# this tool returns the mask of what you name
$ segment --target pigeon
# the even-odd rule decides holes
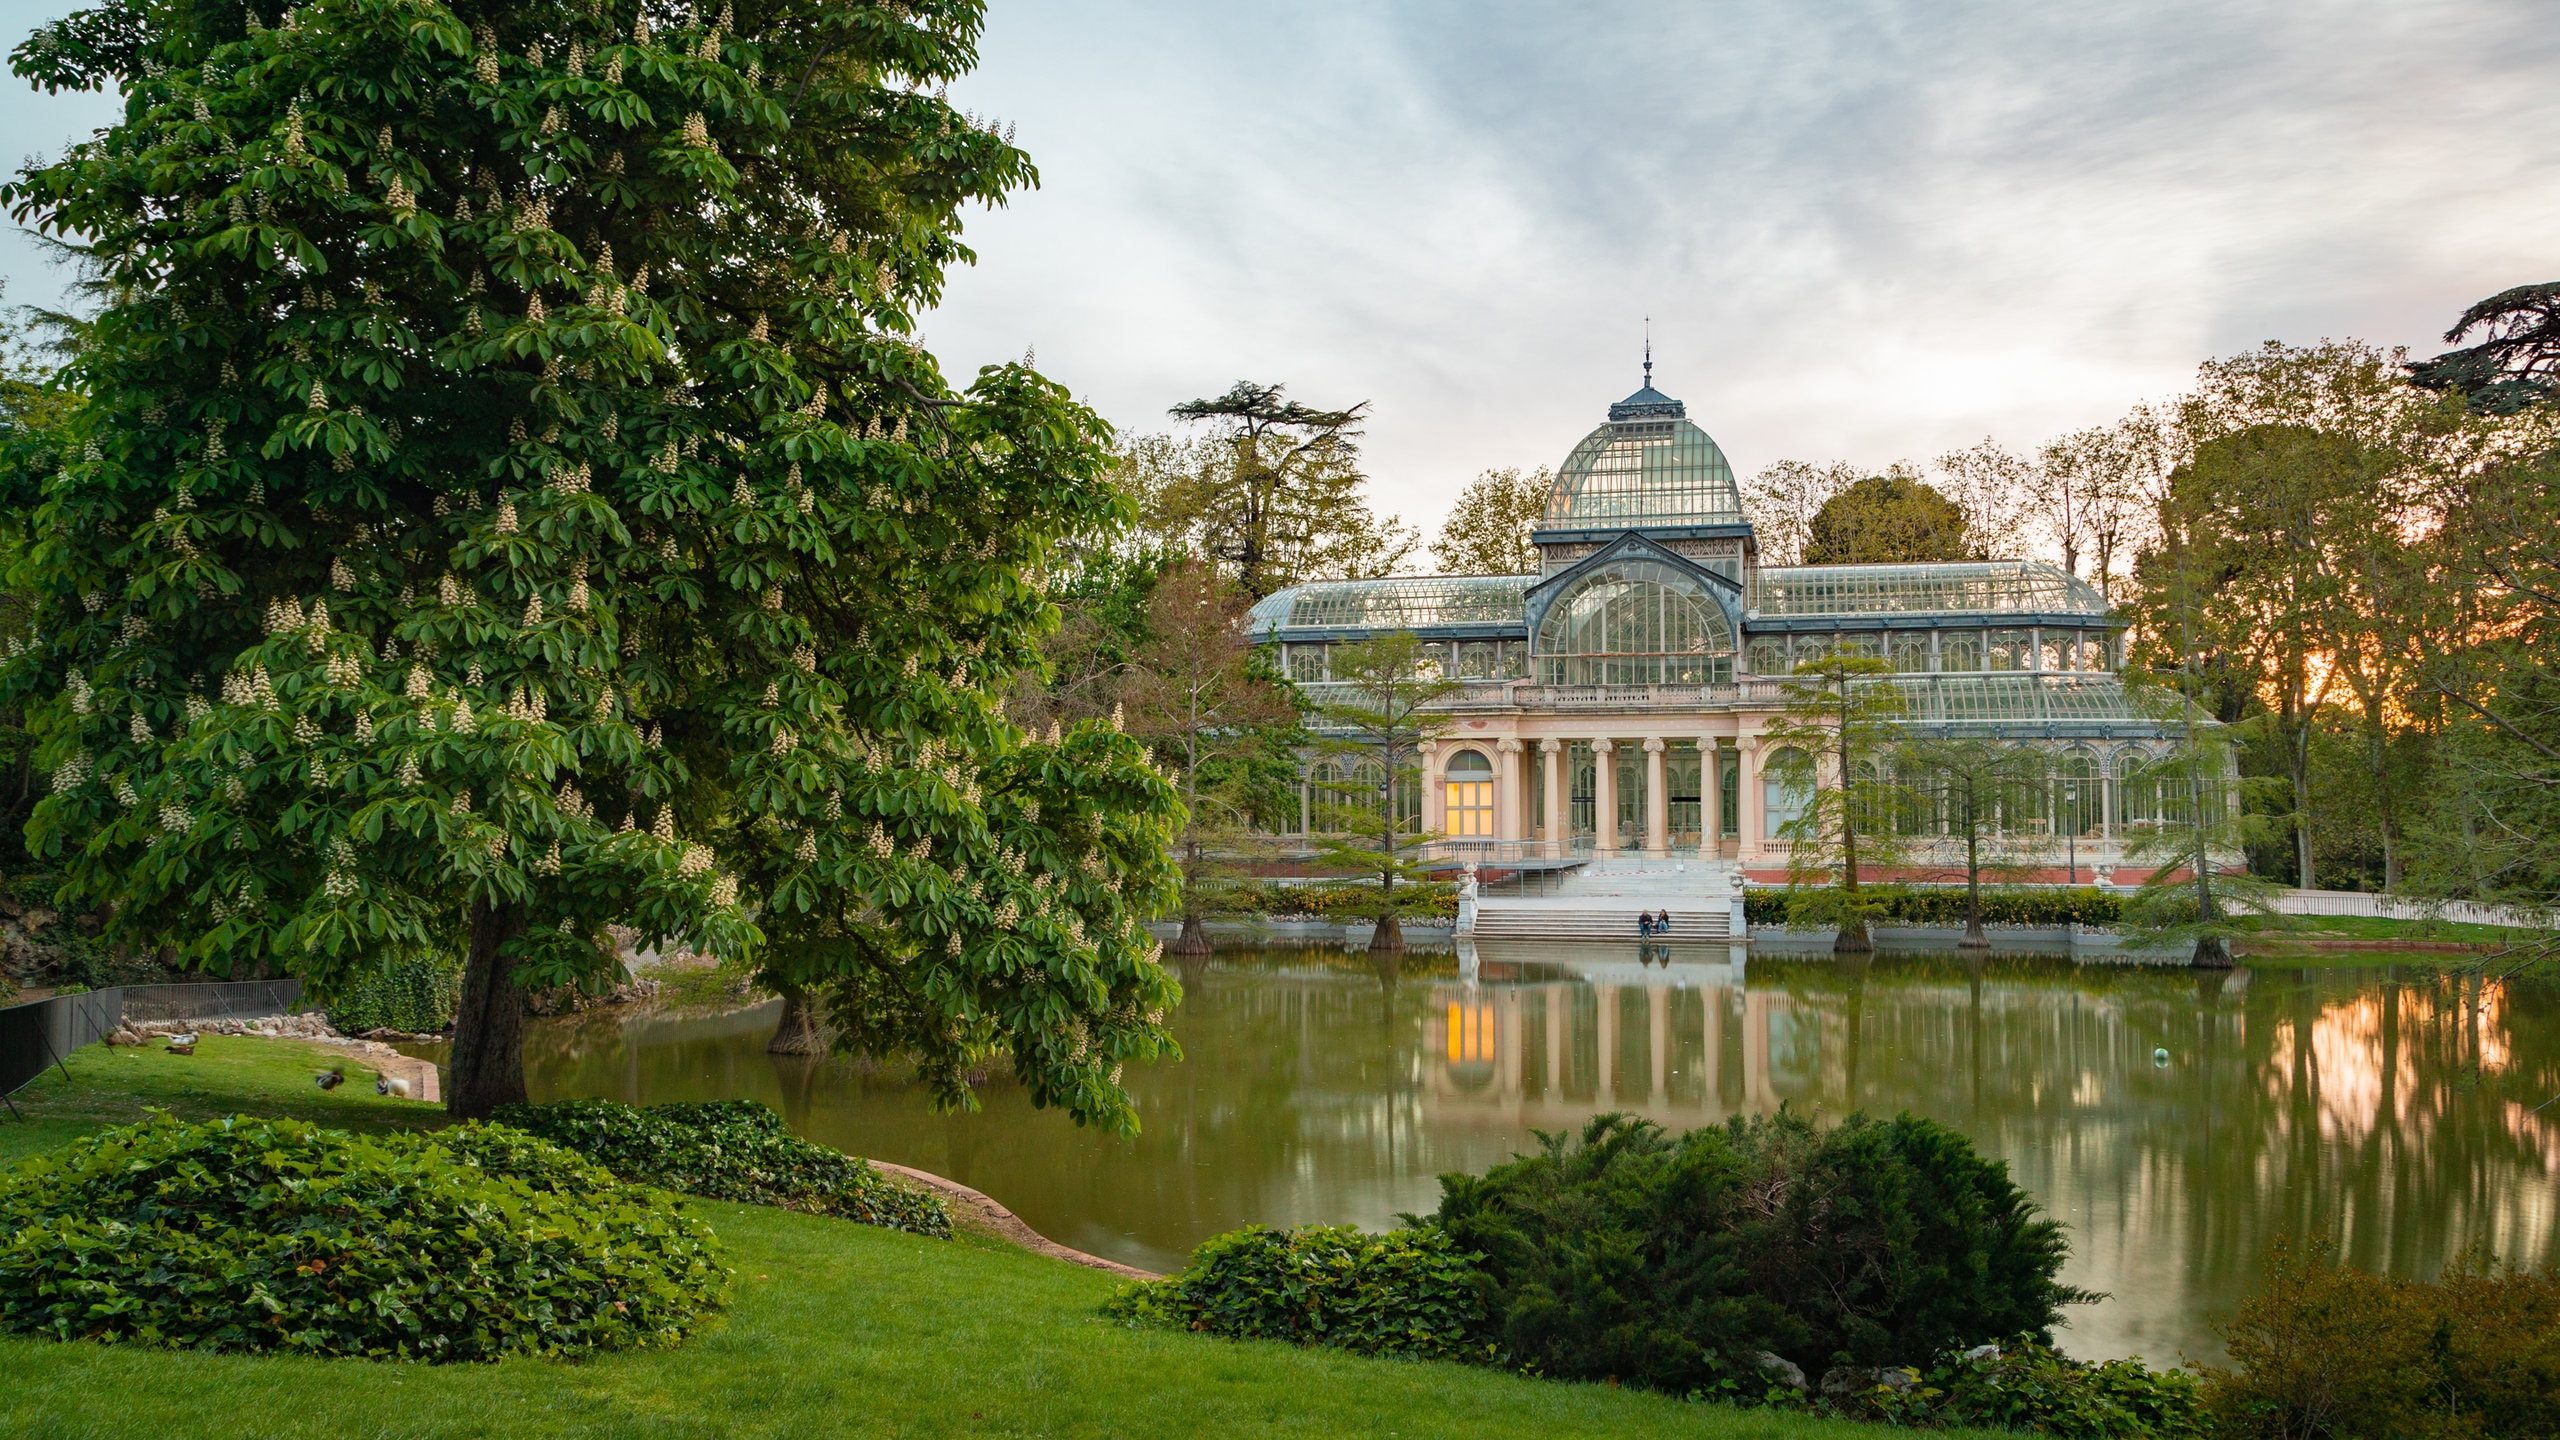
[[[320,1090],[325,1091],[333,1090],[344,1081],[343,1068],[334,1067],[329,1071],[320,1073],[315,1078],[315,1083]]]

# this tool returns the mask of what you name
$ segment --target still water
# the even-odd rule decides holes
[[[2071,1230],[2069,1281],[2112,1297],[2073,1311],[2065,1346],[2088,1358],[2141,1354],[2157,1364],[2220,1354],[2210,1325],[2251,1288],[2260,1252],[2277,1235],[2329,1234],[2363,1267],[2426,1276],[2467,1242],[2533,1265],[2560,1262],[2560,1102],[2560,990],[2398,966],[2308,968],[2256,965],[2218,974],[2014,958],[1880,958],[1864,965],[1679,948],[1658,964],[1630,944],[1489,952],[1466,980],[1454,958],[1417,955],[1381,968],[1365,955],[1315,951],[1224,956],[1180,969],[1186,997],[1172,1019],[1185,1059],[1127,1073],[1144,1131],[1129,1141],[1081,1130],[997,1080],[977,1114],[940,1114],[900,1075],[763,1053],[779,1005],[705,1018],[594,1015],[534,1025],[526,1043],[534,1097],[606,1096],[634,1103],[746,1096],[773,1104],[808,1138],[953,1177],[996,1197],[1057,1241],[1155,1270],[1173,1270],[1200,1239],[1247,1222],[1393,1224],[1398,1213],[1433,1209],[1440,1172],[1482,1169],[1604,1109],[1635,1110],[1677,1130],[1790,1104],[1832,1114],[1910,1110],[1962,1128]]]

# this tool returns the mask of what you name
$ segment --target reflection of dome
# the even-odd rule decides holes
[[[1729,463],[1714,440],[1686,418],[1684,405],[1652,389],[1646,386],[1609,409],[1609,421],[1581,441],[1566,459],[1550,495],[1541,529],[1571,530],[1742,523],[1746,519]]]

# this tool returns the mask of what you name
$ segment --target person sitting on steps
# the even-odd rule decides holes
[[[1669,934],[1671,926],[1671,915],[1667,908],[1659,914],[1654,923],[1654,934]]]
[[[1638,923],[1640,937],[1652,935],[1653,931],[1653,923],[1652,916],[1647,912],[1639,912]]]

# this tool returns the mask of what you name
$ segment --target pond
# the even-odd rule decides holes
[[[528,1080],[536,1099],[602,1095],[634,1103],[747,1096],[773,1104],[808,1138],[952,1177],[990,1194],[1061,1243],[1155,1270],[1173,1270],[1202,1238],[1249,1222],[1390,1224],[1436,1205],[1440,1172],[1483,1169],[1605,1109],[1635,1110],[1677,1130],[1790,1104],[1832,1114],[1913,1111],[1962,1128],[2071,1230],[2069,1281],[2112,1297],[2074,1310],[2064,1345],[2084,1357],[2218,1358],[2212,1327],[2252,1286],[2260,1253],[2277,1235],[2329,1234],[2357,1265],[2424,1276],[2468,1242],[2532,1265],[2560,1259],[2560,989],[2439,972],[2428,964],[2268,965],[2211,973],[2025,958],[1778,959],[1714,947],[1639,954],[1634,943],[1488,953],[1470,982],[1446,954],[1379,967],[1364,954],[1319,951],[1226,955],[1180,968],[1186,998],[1172,1019],[1185,1059],[1127,1073],[1144,1132],[1126,1141],[1078,1129],[999,1079],[976,1114],[939,1114],[903,1075],[763,1053],[779,1005],[698,1018],[598,1013],[529,1027]]]

